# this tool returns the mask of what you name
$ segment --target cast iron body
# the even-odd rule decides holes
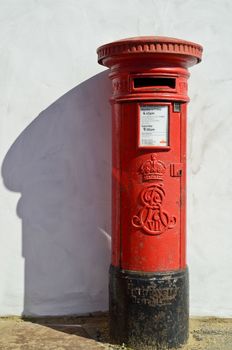
[[[175,347],[186,342],[188,337],[188,278],[186,262],[186,107],[189,100],[187,92],[188,67],[201,61],[202,47],[194,43],[173,38],[155,37],[139,37],[119,41],[102,46],[98,50],[98,62],[110,68],[110,77],[113,86],[112,105],[113,142],[112,173],[112,263],[110,271],[110,325],[111,339],[119,344],[124,343],[136,349],[158,349]]]

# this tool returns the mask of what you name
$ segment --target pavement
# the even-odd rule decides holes
[[[26,318],[10,317],[0,318],[0,350],[80,350],[99,350],[128,349],[124,346],[117,346],[109,344],[108,327],[108,314],[96,314],[83,317],[55,317],[33,318]],[[204,318],[194,318],[190,320],[190,335],[188,344],[180,349],[184,350],[232,350],[232,319]]]

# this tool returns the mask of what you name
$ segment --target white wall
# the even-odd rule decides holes
[[[0,315],[28,314],[46,315],[82,313],[107,309],[107,285],[110,256],[110,188],[111,150],[110,107],[108,103],[110,85],[103,67],[97,64],[96,49],[99,45],[122,38],[141,35],[162,35],[182,38],[200,43],[204,46],[203,62],[191,69],[190,86],[188,164],[189,178],[188,185],[188,261],[190,269],[191,297],[191,315],[209,315],[232,316],[231,279],[232,254],[231,205],[232,194],[231,137],[232,45],[232,2],[224,0],[91,0],[0,0],[0,157],[3,180],[0,189]]]

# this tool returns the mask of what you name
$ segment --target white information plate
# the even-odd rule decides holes
[[[168,138],[169,134],[168,125],[169,125],[168,118],[168,106],[164,105],[141,105],[140,110],[139,141],[139,146],[143,147],[156,146],[163,147],[168,145]]]

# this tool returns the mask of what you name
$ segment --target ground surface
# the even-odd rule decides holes
[[[18,318],[0,318],[0,350],[9,350],[13,349],[18,350],[79,350],[85,349],[87,350],[122,349],[127,349],[124,347],[117,347],[109,344],[108,331],[108,322],[107,315],[101,314],[87,317],[69,317],[30,319],[22,320]],[[202,319],[191,319],[190,326],[190,336],[188,345],[184,346],[181,350],[232,350],[232,319],[200,318]]]

